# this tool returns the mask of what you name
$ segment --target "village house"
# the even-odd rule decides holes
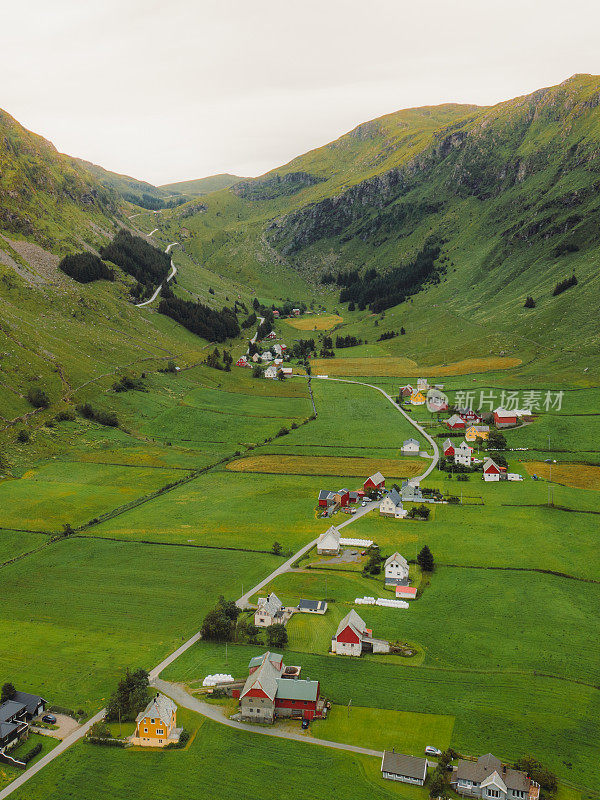
[[[385,561],[385,586],[392,586],[407,585],[409,578],[409,565],[405,558],[396,551]]]
[[[272,345],[271,350],[277,355],[275,356],[281,357],[283,353],[282,348],[280,344],[276,343]]]
[[[395,591],[396,595],[396,599],[407,600],[412,600],[416,598],[417,591],[417,587],[414,587],[397,585]]]
[[[426,397],[428,408],[432,413],[444,411],[448,409],[448,401],[446,395],[438,388],[435,387],[429,390]]]
[[[423,495],[417,479],[410,479],[402,481],[400,494],[403,502],[421,502],[423,499]]]
[[[468,407],[460,407],[455,411],[460,417],[467,425],[471,424],[480,425],[483,421],[481,415],[472,409]]]
[[[261,356],[257,353],[254,353],[253,357],[252,355],[252,359],[253,363],[256,363],[261,360]]]
[[[472,460],[472,456],[473,448],[468,445],[464,440],[459,446],[454,448],[454,460],[455,464],[459,464],[463,466],[471,466]]]
[[[268,379],[276,379],[277,377],[277,368],[275,365],[271,365],[265,370],[264,375],[264,377]]]
[[[287,620],[283,605],[275,593],[270,593],[265,597],[258,597],[257,608],[254,617],[254,624],[258,627],[268,627],[274,624],[284,624]]]
[[[317,543],[317,553],[320,555],[328,555],[335,556],[339,554],[340,550],[340,534],[336,527],[331,526],[327,531],[319,536]]]
[[[401,451],[403,455],[416,454],[418,455],[420,451],[420,445],[419,441],[414,438],[409,438],[403,442],[402,446]]]
[[[242,356],[236,361],[236,366],[241,367],[246,367],[248,366],[248,362],[246,356]]]
[[[295,317],[300,316],[300,312],[301,313],[299,308],[293,308],[292,311],[292,315]]]
[[[318,681],[299,679],[299,668],[286,668],[281,655],[267,652],[260,656],[255,657],[249,661],[249,675],[243,687],[239,693],[240,717],[244,722],[272,723],[279,717],[310,719],[325,716],[325,705],[320,696],[320,686]],[[233,691],[233,696],[237,696],[237,691]]]
[[[494,423],[497,428],[511,427],[517,425],[518,418],[515,412],[506,410],[502,408],[498,408],[494,410]]]
[[[331,649],[334,654],[353,656],[360,656],[363,652],[384,653],[390,652],[389,642],[373,638],[371,629],[367,629],[365,621],[353,609],[340,621],[335,635],[332,639]]]
[[[500,760],[491,754],[487,754],[478,758],[476,762],[459,759],[457,770],[450,775],[450,786],[459,794],[484,800],[538,800],[539,794],[539,785],[528,777],[525,772],[513,769],[502,764]]]
[[[461,417],[454,413],[451,417],[444,421],[448,428],[452,430],[460,430],[466,427],[465,421]]]
[[[410,404],[417,406],[424,405],[426,401],[426,395],[421,391],[417,391],[412,394],[410,398]]]
[[[386,750],[383,754],[381,766],[382,777],[389,780],[393,780],[416,785],[423,786],[427,777],[427,770],[428,764],[427,759],[398,753]]]
[[[182,729],[176,727],[176,714],[177,708],[174,702],[165,695],[157,693],[144,710],[139,713],[136,718],[136,731],[130,738],[131,743],[138,746],[163,747],[170,743],[175,743],[179,741]]]
[[[399,397],[401,398],[410,397],[414,392],[415,391],[413,386],[409,384],[405,386],[400,387],[399,392]]]
[[[350,500],[349,494],[350,496],[349,490],[345,489],[341,489],[334,493],[334,497],[336,504],[337,502],[341,508],[345,507],[349,504]]]
[[[289,377],[293,375],[293,368],[291,367],[282,367],[281,370],[282,372],[285,377]]]
[[[428,378],[418,378],[417,381],[417,391],[426,392],[429,388]]]
[[[298,612],[316,614],[322,615],[327,611],[328,605],[325,600],[313,600],[301,599],[298,604],[297,607]]]
[[[264,351],[260,357],[261,360],[265,362],[270,361],[274,360],[273,359],[272,353],[269,351]]]
[[[280,313],[276,308],[275,310],[274,308],[273,313],[274,318],[278,318],[280,317]]]
[[[271,340],[276,338],[276,333],[275,331],[271,331],[265,338],[266,339]]]
[[[11,699],[6,701],[0,705],[0,753],[6,752],[28,737],[29,731],[29,721],[43,714],[46,706],[46,700],[38,695],[17,691]]]
[[[449,457],[454,456],[455,450],[454,445],[448,437],[442,445],[442,449],[444,456]]]
[[[403,506],[401,497],[398,491],[394,487],[382,500],[380,506],[380,515],[388,517],[403,518],[407,513]]]
[[[494,462],[493,459],[489,457],[485,459],[483,466],[483,479],[486,481],[499,481],[502,473],[503,469]]]
[[[487,440],[489,436],[490,430],[489,426],[485,425],[472,425],[467,428],[465,432],[465,437],[466,441],[475,441],[478,439]]]
[[[368,478],[367,478],[363,485],[363,489],[366,495],[373,490],[380,491],[385,487],[385,479],[381,472],[377,472]]]
[[[335,492],[328,490],[320,490],[318,498],[318,505],[321,507],[327,508],[330,506],[335,505]]]

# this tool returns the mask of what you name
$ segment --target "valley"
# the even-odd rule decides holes
[[[562,84],[492,107],[453,104],[401,111],[370,122],[258,179],[225,175],[156,187],[58,153],[2,111],[0,150],[0,683],[40,695],[56,713],[70,713],[84,726],[106,708],[126,670],[151,672],[151,686],[177,701],[177,724],[190,734],[181,747],[100,746],[83,733],[54,759],[45,743],[26,769],[0,762],[0,799],[74,798],[180,796],[260,797],[278,793],[310,798],[348,796],[427,800],[426,787],[381,778],[382,750],[423,757],[426,745],[448,752],[452,763],[491,752],[508,765],[532,755],[557,777],[558,787],[542,794],[551,800],[597,800],[600,746],[598,521],[600,517],[600,359],[596,307],[600,285],[597,192],[600,78],[578,74]],[[229,673],[244,686],[251,659],[272,650],[315,682],[331,706],[326,718],[278,719],[273,727],[229,720],[243,709],[243,698],[208,693],[205,676]],[[352,610],[391,649],[349,657],[331,653],[337,630]],[[96,254],[114,278],[78,282],[58,267],[64,256]],[[256,605],[271,595],[292,611],[279,645],[267,626],[254,628]],[[396,553],[406,560],[406,583],[416,596],[401,607],[374,603],[399,597],[384,563]],[[220,599],[239,604],[229,631],[221,637],[199,636]],[[439,249],[424,280],[408,280],[414,263],[434,239]],[[330,528],[355,542],[319,552],[320,537]],[[473,424],[486,432],[472,437],[465,468],[454,453]],[[447,400],[444,409],[430,412],[424,396],[437,386]],[[328,603],[324,614],[298,613],[299,600]],[[127,258],[114,249],[125,231],[133,238]],[[396,513],[380,514],[380,504],[397,492]],[[432,570],[421,563],[425,545],[436,562]],[[575,273],[577,280],[557,293],[557,284]],[[157,666],[185,644],[180,654],[159,671]],[[448,421],[457,414],[465,419],[455,430]],[[23,756],[37,738],[14,750]]]

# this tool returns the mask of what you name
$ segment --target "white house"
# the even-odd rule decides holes
[[[429,388],[428,379],[426,378],[418,378],[417,381],[417,391],[427,391]]]
[[[500,468],[493,460],[493,459],[489,457],[485,459],[483,466],[483,479],[486,481],[499,481],[502,470]]]
[[[291,367],[282,367],[282,372],[284,376],[288,377],[292,375],[293,373],[293,368]]]
[[[372,631],[366,627],[365,621],[352,609],[340,622],[335,635],[332,639],[332,652],[339,655],[360,656],[363,652],[386,653],[391,649],[388,641],[372,638]]]
[[[405,558],[396,552],[385,561],[385,585],[402,585],[408,583],[409,571],[409,565]]]
[[[273,624],[282,623],[284,619],[283,605],[275,593],[271,593],[266,597],[259,597],[257,607],[254,618],[254,624],[258,627],[268,627]]]
[[[276,379],[277,377],[277,368],[275,365],[271,365],[265,370],[264,374],[265,378],[272,379]]]
[[[282,355],[282,348],[280,344],[274,343],[271,347],[272,351],[279,357],[283,356]]]
[[[389,517],[402,518],[408,513],[403,506],[401,497],[396,489],[393,488],[382,500],[380,504],[380,515]]]
[[[340,534],[338,530],[335,526],[331,526],[327,531],[319,536],[317,543],[317,553],[320,555],[338,555],[340,550]]]
[[[465,466],[471,466],[473,448],[468,445],[464,440],[460,445],[454,448],[454,459],[455,463]]]
[[[422,786],[423,786],[426,780],[428,763],[427,759],[402,754],[386,750],[383,755],[381,766],[382,778]]]
[[[420,451],[420,445],[419,441],[414,438],[409,438],[403,442],[401,450],[403,455],[410,454],[418,454]]]
[[[261,360],[266,362],[269,361],[273,360],[273,357],[271,352],[270,351],[266,351],[260,356]]]

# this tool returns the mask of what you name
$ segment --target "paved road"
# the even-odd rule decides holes
[[[257,734],[314,744],[331,748],[373,756],[382,758],[383,752],[317,738],[299,733],[264,727],[231,720],[224,715],[221,707],[205,703],[192,696],[179,685],[156,678],[152,683],[158,689],[171,697],[177,704],[200,714],[212,720],[236,729],[246,731]]]
[[[155,228],[148,234],[149,238],[151,236],[159,230],[159,228]]]
[[[152,303],[156,298],[162,289],[163,283],[161,283],[149,299],[141,303],[136,304],[137,307],[144,307]],[[167,283],[174,277],[177,272],[177,269],[174,264],[171,258],[171,271],[167,278],[165,282]],[[169,253],[172,247],[178,244],[178,241],[173,243],[169,244],[165,250],[165,253]]]
[[[251,343],[255,343],[257,339],[258,333],[258,327],[257,330],[254,335],[252,339],[250,341]],[[264,321],[264,317],[258,317],[259,324],[259,328]]]
[[[420,481],[426,478],[435,468],[439,460],[439,449],[434,439],[388,394],[378,386],[366,383],[347,379],[313,376],[314,379],[349,383],[368,387],[374,389],[383,395],[416,429],[429,443],[433,450],[433,457],[431,462],[425,471],[414,479]]]

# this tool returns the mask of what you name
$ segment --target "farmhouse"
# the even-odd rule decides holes
[[[415,392],[414,387],[411,386],[413,385],[407,384],[406,386],[400,387],[399,392],[399,396],[400,398],[409,397]]]
[[[267,368],[264,373],[265,378],[272,379],[276,379],[277,377],[277,367],[273,365],[272,365],[268,367]]]
[[[277,717],[290,717],[308,719],[325,716],[325,704],[320,698],[320,686],[318,681],[304,680],[293,676],[299,673],[299,669],[285,668],[281,655],[267,652],[260,656],[254,657],[249,664],[249,675],[239,695],[241,720],[246,722],[273,723]]]
[[[259,597],[257,605],[258,606],[254,616],[254,624],[258,627],[268,627],[271,625],[285,622],[285,615],[283,605],[275,593],[271,593],[265,597]]]
[[[455,452],[454,446],[448,437],[444,442],[442,446],[443,454],[447,457],[454,456]]]
[[[429,388],[428,379],[426,378],[418,378],[417,381],[417,390],[420,391],[424,391],[426,392]]]
[[[494,422],[497,428],[501,428],[513,426],[517,425],[517,417],[516,412],[508,411],[500,407],[494,410]]]
[[[417,391],[411,395],[410,400],[411,404],[416,406],[425,404],[426,400],[425,394],[421,391]]]
[[[499,481],[502,470],[490,457],[485,459],[483,466],[483,479],[486,481]]]
[[[341,489],[334,493],[334,498],[336,503],[338,503],[341,507],[345,507],[349,504],[350,500],[349,495],[350,495],[349,490],[345,489]]]
[[[330,506],[335,504],[335,492],[328,490],[320,490],[318,498],[318,506],[326,508]]]
[[[369,492],[374,490],[379,491],[385,487],[385,479],[381,472],[377,472],[372,475],[364,482],[363,487],[365,493],[369,493]]]
[[[340,536],[339,532],[335,526],[331,526],[327,531],[319,536],[317,543],[317,553],[320,555],[330,555],[334,556],[339,554],[340,548]]]
[[[264,338],[269,340],[277,338],[276,337],[276,332],[274,331],[272,331]]]
[[[292,315],[295,317],[300,316],[300,309],[298,308],[293,308],[292,311]]]
[[[458,768],[451,775],[450,782],[453,789],[462,795],[485,799],[492,798],[496,800],[537,800],[539,796],[539,784],[531,780],[524,772],[502,765],[501,761],[491,754],[482,756],[475,762],[459,759]]]
[[[418,454],[420,451],[420,446],[419,441],[413,438],[409,438],[403,442],[402,449],[401,447],[402,454]]]
[[[414,479],[404,480],[401,486],[401,498],[403,502],[419,502],[423,500],[423,495],[418,481]]]
[[[454,448],[454,459],[455,463],[465,466],[471,466],[473,448],[468,445],[464,440],[459,446]]]
[[[475,441],[478,439],[487,440],[489,436],[490,430],[489,426],[485,425],[472,425],[467,428],[465,432],[465,437],[466,441]]]
[[[401,497],[398,491],[394,487],[382,500],[380,506],[380,515],[388,517],[403,518],[407,513],[404,509]]]
[[[446,396],[439,388],[432,388],[427,393],[427,404],[430,411],[435,412],[440,412],[448,409],[448,401]]]
[[[282,367],[281,370],[282,372],[285,377],[289,377],[293,375],[293,368],[291,367]]]
[[[176,714],[177,708],[174,702],[165,695],[157,693],[147,706],[136,718],[136,730],[130,739],[131,743],[140,746],[163,747],[170,743],[178,742],[183,729],[176,727]]]
[[[382,759],[381,770],[383,778],[412,784],[416,785],[423,786],[427,777],[427,768],[428,764],[427,759],[396,753],[393,751],[384,751]]]
[[[352,609],[340,622],[335,635],[332,639],[332,652],[339,655],[360,656],[362,652],[385,653],[389,652],[389,644],[386,640],[373,639],[371,630],[367,628],[363,619]]]
[[[328,603],[323,600],[311,600],[301,599],[297,606],[297,610],[302,613],[323,614],[327,611]]]
[[[444,421],[448,428],[452,430],[456,430],[463,429],[466,427],[465,421],[461,417],[454,413],[451,417]]]
[[[271,352],[269,351],[265,351],[260,356],[261,360],[265,362],[273,360],[273,356]]]
[[[392,586],[407,585],[409,576],[409,565],[405,558],[396,551],[385,561],[385,585]]]
[[[24,703],[13,700],[7,700],[0,707],[0,753],[4,753],[28,737],[29,728],[26,718],[26,707]]]
[[[468,407],[459,407],[456,412],[465,423],[474,424],[481,424],[483,420],[480,414],[479,414]]]
[[[236,361],[236,366],[241,367],[246,367],[248,366],[248,362],[246,356],[242,356]]]

